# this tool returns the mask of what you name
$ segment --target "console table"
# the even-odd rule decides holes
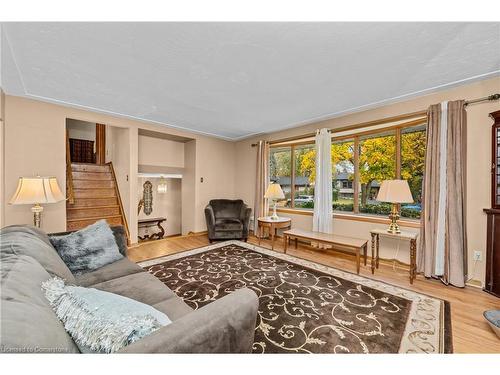
[[[139,241],[146,241],[163,238],[164,234],[165,234],[165,230],[161,224],[166,221],[166,217],[160,217],[156,218],[150,218],[138,220],[138,228],[147,228],[155,226],[160,230],[150,234],[147,233],[142,236],[138,236]]]
[[[400,233],[393,234],[383,229],[374,229],[370,231],[371,235],[371,249],[372,255],[371,266],[372,274],[374,274],[375,268],[379,269],[379,237],[383,236],[400,239],[409,240],[410,248],[410,284],[413,284],[413,282],[416,277],[416,242],[418,237],[418,233],[403,231]]]

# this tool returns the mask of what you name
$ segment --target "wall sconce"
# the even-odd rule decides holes
[[[160,179],[159,183],[157,187],[157,191],[160,195],[161,194],[167,193],[167,180],[162,176]]]

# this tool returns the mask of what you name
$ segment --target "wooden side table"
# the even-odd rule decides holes
[[[259,246],[261,243],[261,239],[263,235],[264,228],[268,228],[269,234],[271,236],[272,246],[272,250],[274,250],[274,243],[276,234],[278,229],[291,229],[291,219],[284,217],[280,217],[276,220],[274,220],[269,217],[258,217],[259,237]]]
[[[383,236],[400,239],[409,240],[410,248],[410,284],[413,284],[413,282],[416,277],[416,242],[418,237],[418,233],[402,231],[401,233],[394,234],[382,229],[375,229],[370,231],[371,235],[371,247],[372,257],[371,266],[372,274],[374,274],[375,268],[379,269],[379,256],[380,240],[380,236]]]

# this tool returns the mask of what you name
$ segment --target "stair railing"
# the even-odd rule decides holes
[[[130,234],[128,225],[127,220],[123,206],[118,185],[114,168],[112,162],[108,162],[107,165],[109,165],[112,175],[115,186],[115,189],[117,197],[119,203],[120,211],[122,217],[126,232],[128,242],[130,245]]]
[[[66,189],[67,199],[69,203],[70,204],[74,204],[74,189],[72,171],[71,160],[70,149],[69,136],[67,130],[66,132]]]

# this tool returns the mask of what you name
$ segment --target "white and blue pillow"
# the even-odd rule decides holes
[[[86,353],[112,353],[138,340],[171,323],[168,316],[150,306],[123,296],[91,288],[66,285],[63,280],[56,276],[42,283],[42,288],[50,304],[81,352]]]

